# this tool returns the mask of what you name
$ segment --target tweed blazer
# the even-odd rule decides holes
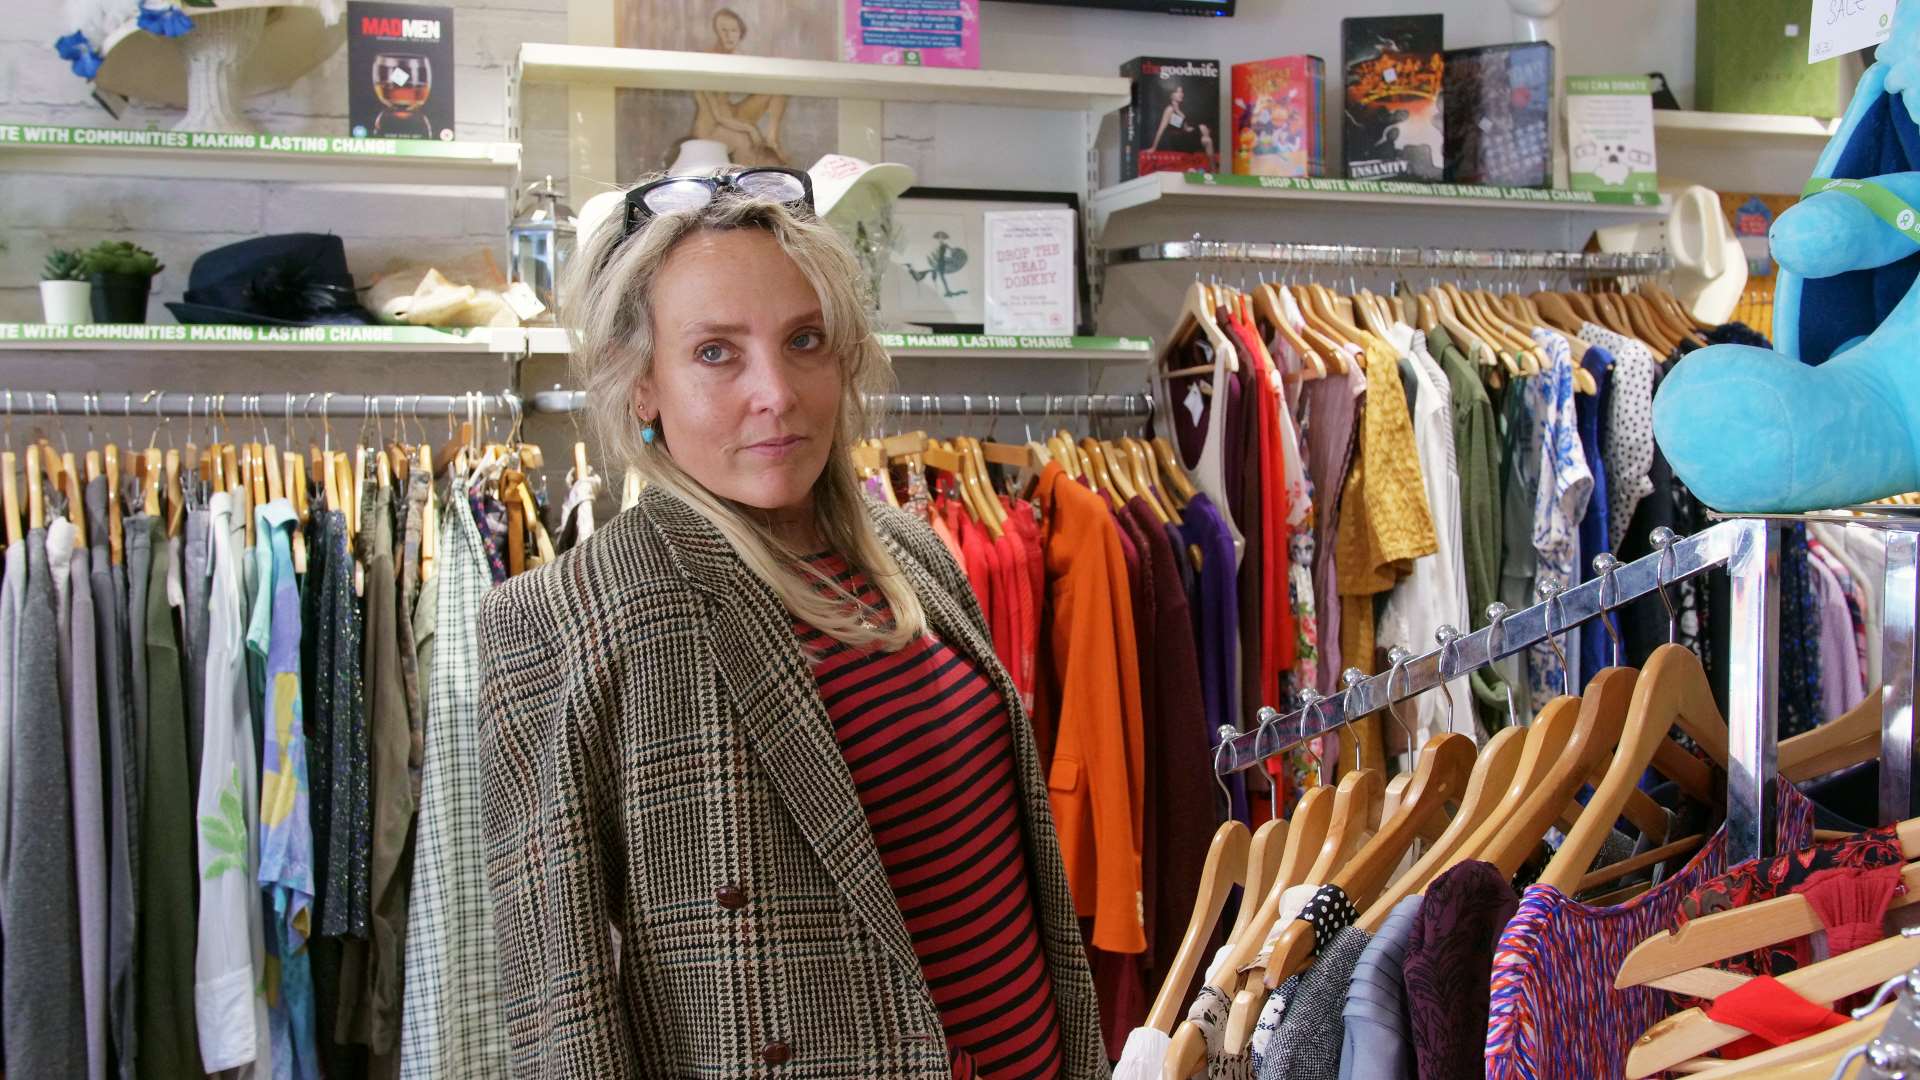
[[[710,523],[672,495],[652,489],[582,546],[492,591],[483,610],[482,754],[487,867],[515,1075],[528,1077],[883,1078],[946,1079],[950,1070],[943,1029],[826,711],[785,609]],[[1057,1000],[1066,1079],[1106,1077],[1097,1010],[1031,729],[960,569],[928,527],[898,509],[868,504],[881,536],[924,605],[930,630],[988,672],[1012,719],[1023,830],[1047,962]]]

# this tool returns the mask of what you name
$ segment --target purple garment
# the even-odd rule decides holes
[[[497,512],[503,523],[505,515],[503,504],[477,491],[470,491],[468,495],[469,504],[481,538],[492,580],[495,585],[502,584],[507,580],[508,572],[497,533],[490,518]]]
[[[1823,715],[1830,721],[1842,715],[1855,705],[1861,697],[1857,647],[1846,594],[1838,578],[1820,558],[1808,558],[1817,601],[1820,642],[1819,653],[1824,667],[1821,685]]]
[[[1232,537],[1213,502],[1204,493],[1196,494],[1185,509],[1183,529],[1187,543],[1198,545],[1202,553],[1197,600],[1201,677],[1210,750],[1218,747],[1218,728],[1227,723],[1238,691],[1233,662],[1238,623],[1235,564]],[[1249,820],[1244,777],[1237,773],[1227,780],[1232,816],[1243,821]]]
[[[1587,465],[1593,477],[1593,488],[1578,530],[1578,580],[1584,582],[1597,576],[1592,561],[1599,553],[1611,551],[1611,524],[1608,498],[1609,482],[1603,461],[1600,416],[1610,415],[1611,389],[1609,379],[1614,358],[1602,348],[1590,346],[1581,363],[1597,382],[1597,395],[1575,394],[1576,425]],[[1577,683],[1581,688],[1613,660],[1612,638],[1603,625],[1593,624],[1581,629]],[[1616,616],[1609,614],[1604,618],[1617,629]]]
[[[1340,647],[1340,608],[1335,568],[1334,541],[1342,491],[1357,444],[1356,419],[1361,400],[1348,378],[1333,374],[1302,384],[1300,421],[1305,430],[1304,443],[1307,477],[1313,488],[1316,545],[1312,569],[1318,628],[1318,684],[1323,688],[1338,688],[1343,659]]]
[[[1249,428],[1247,381],[1250,376],[1244,363],[1239,371],[1230,375],[1227,382],[1227,411],[1224,422],[1222,455],[1223,477],[1228,504],[1227,511],[1233,521],[1243,525],[1249,521],[1246,491],[1247,460],[1239,451],[1245,446]]]

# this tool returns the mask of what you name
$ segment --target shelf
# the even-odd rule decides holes
[[[21,172],[227,180],[370,183],[504,187],[514,182],[520,159],[519,145],[510,143],[377,139],[324,136],[186,132],[0,123],[0,169]]]
[[[981,359],[1020,359],[1050,361],[1125,362],[1144,360],[1152,355],[1152,341],[1141,337],[1072,337],[948,334],[908,334],[882,333],[877,335],[883,347],[895,359],[950,358]]]
[[[1840,119],[1825,120],[1806,116],[1724,113],[1687,110],[1653,110],[1656,136],[1665,140],[1709,147],[1737,146],[1748,148],[1761,146],[1784,149],[1817,149],[1828,141],[1840,126]]]
[[[1375,207],[1443,207],[1454,210],[1505,213],[1589,214],[1628,218],[1664,217],[1666,210],[1663,197],[1653,194],[1620,194],[1381,181],[1239,176],[1224,174],[1168,172],[1149,175],[1096,191],[1090,204],[1097,223],[1112,214],[1158,202],[1186,207],[1243,205],[1247,208],[1278,209],[1292,203],[1306,210],[1326,202]]]
[[[566,352],[565,331],[547,327],[500,329],[440,329],[406,326],[343,326],[281,327],[203,324],[80,324],[0,323],[0,350],[244,352],[264,351],[519,354],[530,344],[535,355]]]
[[[1128,104],[1131,84],[1123,78],[864,64],[694,52],[532,43],[521,45],[516,74],[523,83],[557,83],[631,89],[726,91],[735,94],[768,94],[898,102],[942,103],[1108,113]]]

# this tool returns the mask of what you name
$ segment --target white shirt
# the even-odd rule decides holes
[[[195,970],[195,1008],[202,1063],[209,1073],[255,1063],[252,1072],[269,1076],[270,1037],[265,999],[255,991],[265,980],[265,946],[260,894],[255,884],[258,868],[258,781],[246,665],[244,557],[233,541],[236,526],[230,494],[218,491],[210,499],[212,587],[209,599],[208,657],[205,672],[204,737],[196,808],[198,865],[201,883]]]

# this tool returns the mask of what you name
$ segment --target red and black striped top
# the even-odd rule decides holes
[[[1056,1078],[1062,1063],[1056,1008],[1032,896],[1018,802],[1010,714],[983,670],[929,633],[895,653],[852,648],[797,620],[794,630],[812,662],[818,689],[833,725],[947,1037],[955,1080]],[[876,610],[885,611],[881,593],[835,554],[809,560]]]

